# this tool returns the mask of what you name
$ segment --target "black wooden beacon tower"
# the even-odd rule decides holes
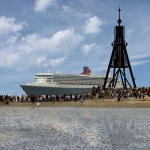
[[[104,80],[104,83],[103,88],[106,88],[106,83],[108,83],[108,87],[111,88],[115,88],[116,86],[119,75],[120,75],[123,87],[123,88],[132,87],[136,87],[135,79],[132,71],[129,59],[126,48],[127,44],[128,45],[125,41],[125,30],[124,26],[119,25],[121,24],[120,13],[121,9],[119,7],[119,13],[118,26],[115,26],[114,33],[114,42],[111,44],[113,48],[110,60],[106,74],[106,76]],[[126,71],[127,67],[129,69],[132,81],[133,84],[130,84],[126,76]],[[111,67],[113,70],[113,76],[109,84],[108,81],[108,77]]]

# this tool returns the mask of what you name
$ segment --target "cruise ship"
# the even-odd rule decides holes
[[[47,72],[49,73],[39,73],[35,75],[36,82],[30,82],[24,85],[20,85],[27,95],[32,95],[30,94],[39,95],[62,95],[75,94],[91,92],[94,85],[95,87],[99,86],[102,87],[102,86],[104,82],[104,77],[106,76],[101,76],[97,74],[91,74],[91,71],[89,67],[84,67],[83,69],[83,73],[77,74],[62,74]],[[108,82],[110,82],[111,78],[112,77],[109,77]]]

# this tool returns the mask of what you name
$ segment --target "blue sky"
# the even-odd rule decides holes
[[[136,79],[137,86],[150,86],[149,73],[150,75],[150,5],[150,0],[128,0],[124,1],[120,0],[53,0],[0,0],[0,80],[0,94],[16,94],[20,95],[24,93],[19,84],[25,84],[30,81],[34,81],[34,74],[41,72],[46,72],[51,65],[53,72],[72,73],[81,73],[83,66],[89,66],[93,73],[102,74],[105,69],[107,68],[112,50],[111,44],[114,40],[114,28],[117,24],[118,14],[118,7],[120,6],[122,11],[121,12],[122,25],[125,25],[126,33],[126,41],[128,44],[127,49],[132,68]]]

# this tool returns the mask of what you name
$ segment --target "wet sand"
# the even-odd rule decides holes
[[[24,107],[1,107],[0,110],[0,150],[150,150],[150,109],[148,108],[94,108],[65,107],[42,107],[38,108]]]
[[[145,101],[139,99],[135,100],[131,98],[127,100],[128,99],[123,99],[119,102],[113,99],[97,100],[86,100],[82,106],[80,101],[76,102],[54,102],[41,102],[39,107],[32,108],[32,102],[12,102],[8,105],[0,104],[0,138],[1,136],[0,145],[0,149],[5,150],[14,150],[29,149],[27,150],[37,149],[48,150],[46,149],[55,150],[99,150],[97,149],[106,150],[150,150],[150,143],[149,145],[150,138],[150,98],[146,96]]]

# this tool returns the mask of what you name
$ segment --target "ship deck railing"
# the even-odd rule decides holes
[[[103,83],[95,82],[28,82],[27,85],[44,85],[42,84],[46,85],[55,84],[53,85],[58,85],[58,84],[62,85],[66,84],[64,85],[100,85]]]

